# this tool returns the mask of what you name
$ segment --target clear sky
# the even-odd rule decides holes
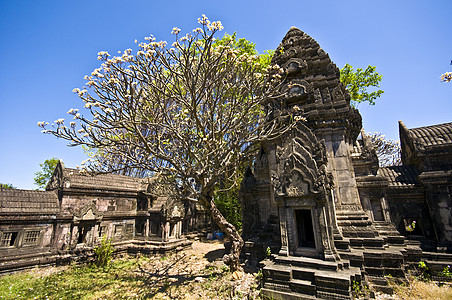
[[[61,117],[66,119],[69,108],[81,108],[83,104],[72,91],[76,87],[81,88],[85,84],[84,76],[100,65],[96,54],[103,50],[113,53],[135,47],[134,40],[153,34],[159,40],[171,41],[174,37],[170,33],[174,26],[181,28],[183,33],[197,27],[197,18],[204,13],[213,21],[221,20],[227,33],[237,32],[239,37],[244,37],[255,43],[259,52],[269,49],[275,49],[291,26],[296,26],[317,40],[340,69],[346,62],[355,67],[377,66],[377,71],[383,75],[382,88],[385,92],[374,107],[363,103],[358,107],[363,117],[363,126],[366,131],[381,132],[391,139],[398,139],[398,120],[402,120],[409,128],[452,122],[452,83],[441,83],[439,78],[442,73],[452,70],[452,32],[451,28],[452,4],[451,0],[435,1],[397,0],[361,1],[334,0],[312,1],[299,0],[289,1],[242,0],[216,1],[178,1],[133,0],[123,1],[81,0],[73,1],[0,0],[0,183],[10,183],[21,189],[37,189],[33,183],[34,173],[40,170],[39,164],[46,159],[54,157],[61,158],[67,167],[74,167],[86,158],[81,148],[68,148],[65,141],[41,133],[36,124],[40,121],[52,122]]]

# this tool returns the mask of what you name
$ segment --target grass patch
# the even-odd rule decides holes
[[[134,293],[137,292],[145,286],[145,282],[132,271],[131,264],[132,261],[119,260],[112,263],[111,267],[107,268],[99,268],[92,265],[72,266],[63,271],[46,276],[38,276],[39,272],[35,272],[15,274],[0,278],[0,299],[100,299],[104,298],[113,299],[138,299]]]

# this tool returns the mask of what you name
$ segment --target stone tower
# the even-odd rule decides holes
[[[242,183],[241,198],[244,208],[243,235],[247,242],[245,246],[249,257],[259,257],[259,249],[270,248],[274,254],[264,261],[264,294],[277,297],[308,295],[324,298],[350,298],[352,281],[361,282],[366,266],[371,274],[374,270],[380,276],[382,265],[403,276],[402,266],[404,261],[402,251],[388,244],[389,240],[403,247],[403,238],[384,239],[361,203],[355,174],[354,163],[363,153],[356,153],[356,141],[361,131],[362,123],[358,110],[350,106],[350,96],[340,81],[340,71],[315,40],[297,28],[292,27],[279,45],[272,60],[273,66],[282,68],[284,74],[279,97],[268,102],[264,107],[268,118],[293,111],[295,126],[277,139],[264,143],[256,160],[253,172],[248,170]],[[383,231],[396,235],[387,223]]]

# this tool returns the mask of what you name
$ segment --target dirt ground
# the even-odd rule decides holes
[[[224,265],[222,259],[224,252],[224,247],[222,243],[217,241],[194,241],[191,249],[186,250],[180,253],[172,255],[164,260],[156,258],[147,266],[141,268],[147,272],[156,274],[155,280],[165,277],[167,289],[161,289],[155,295],[155,299],[253,299],[258,297],[259,292],[257,289],[259,283],[256,273],[246,273],[242,271],[238,271],[233,273],[229,272],[228,267]],[[163,271],[169,266],[172,266],[167,271]],[[158,276],[165,274],[163,277]]]

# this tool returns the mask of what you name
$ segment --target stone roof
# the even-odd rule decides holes
[[[150,211],[154,212],[158,212],[161,210],[162,206],[164,207],[167,203],[169,199],[167,198],[169,197],[161,196],[159,197],[157,197],[153,200],[152,205],[149,210]]]
[[[146,191],[143,187],[143,180],[139,178],[122,175],[112,174],[101,174],[97,175],[81,174],[78,170],[74,169],[64,168],[63,170],[64,184],[64,188],[79,189],[99,190],[110,191],[122,191],[133,192]]]
[[[424,148],[430,146],[446,144],[452,144],[452,123],[444,123],[446,124],[441,124],[410,129],[408,129],[411,136],[415,138],[417,143],[424,147]]]
[[[417,178],[420,172],[415,166],[392,166],[390,167],[383,167],[378,169],[378,175],[384,176],[389,181],[389,187],[406,187],[413,186],[417,184]]]
[[[19,213],[48,214],[57,214],[59,210],[58,195],[52,191],[37,191],[29,190],[7,189],[0,189],[0,213],[15,214]]]
[[[271,64],[280,66],[284,71],[284,80],[280,91],[284,94],[283,100],[288,108],[298,106],[300,115],[306,119],[309,128],[342,127],[351,129],[352,136],[357,137],[362,127],[361,117],[358,111],[350,106],[350,96],[348,92],[340,81],[340,72],[336,65],[332,62],[328,55],[312,37],[297,28],[292,27],[288,32],[276,50]]]

